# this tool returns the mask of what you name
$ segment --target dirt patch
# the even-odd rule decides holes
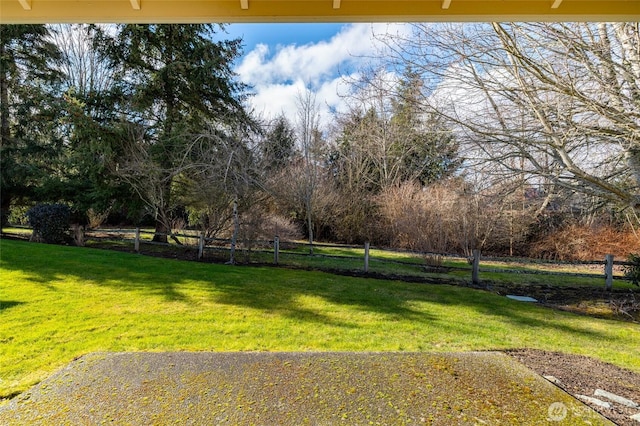
[[[542,376],[552,376],[560,380],[556,385],[572,395],[594,396],[595,389],[602,389],[631,400],[640,403],[640,374],[629,371],[610,364],[589,357],[537,350],[522,349],[506,352],[537,373]],[[640,424],[636,421],[631,419],[630,416],[640,413],[640,409],[633,409],[620,404],[612,404],[610,409],[599,407],[593,404],[588,404],[594,409],[617,424],[625,426],[636,426]]]
[[[557,286],[540,284],[520,285],[502,284],[489,284],[489,290],[501,295],[519,295],[533,297],[543,305],[552,308],[600,318],[634,322],[640,322],[640,289],[618,289],[606,290],[602,288],[586,286]]]
[[[416,424],[447,425],[455,424],[528,425],[548,424],[569,425],[581,424],[606,425],[612,424],[584,405],[505,354],[492,352],[429,354],[425,353],[100,353],[82,357],[0,409],[0,424],[98,424],[106,422],[125,424],[248,424],[275,425],[332,424]]]

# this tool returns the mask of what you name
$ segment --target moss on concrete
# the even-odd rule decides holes
[[[179,353],[99,353],[82,357],[0,409],[0,424],[98,424],[115,422],[121,424],[235,424],[280,425],[323,424],[376,425],[431,424],[435,425],[474,424],[508,425],[515,424],[602,425],[611,424],[596,413],[504,354],[491,352],[438,354],[420,353]]]

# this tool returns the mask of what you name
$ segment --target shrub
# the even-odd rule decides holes
[[[304,238],[304,236],[298,227],[290,219],[274,214],[267,214],[263,222],[259,237],[262,239],[268,240],[273,239],[274,236],[278,236],[281,241],[285,241],[300,240]]]
[[[635,286],[640,286],[640,255],[631,253],[626,260],[631,264],[624,267],[624,276],[632,281]]]
[[[90,229],[98,229],[107,219],[111,211],[111,207],[110,207],[103,211],[99,211],[92,208],[89,208],[87,212],[88,224]]]
[[[429,267],[435,268],[439,268],[442,267],[443,263],[444,260],[442,255],[434,254],[426,254],[424,257],[425,264]]]
[[[24,206],[12,205],[10,209],[10,214],[9,212],[8,220],[9,224],[13,225],[17,225],[24,226],[28,225],[28,219],[26,213],[30,207],[28,206]]]
[[[606,225],[587,226],[576,223],[558,229],[540,239],[530,242],[529,257],[565,261],[574,261],[602,259],[608,254],[612,254],[616,257],[623,258],[637,251],[640,247],[639,241],[633,232],[623,228]]]
[[[61,204],[39,204],[28,210],[26,214],[33,229],[33,239],[40,240],[46,243],[56,244],[60,244],[64,243],[68,235],[71,212],[68,206]]]
[[[391,235],[390,246],[416,251],[442,253],[461,253],[470,254],[473,248],[482,248],[490,237],[495,237],[496,224],[504,220],[498,207],[491,204],[492,197],[475,192],[466,186],[464,182],[452,179],[433,184],[425,188],[416,183],[406,182],[399,186],[384,189],[377,198],[383,225]]]

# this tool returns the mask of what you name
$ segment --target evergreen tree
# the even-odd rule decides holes
[[[123,97],[117,95],[115,73],[117,65],[95,48],[102,36],[102,27],[91,25],[56,25],[53,40],[61,49],[62,56],[59,67],[63,75],[64,103],[65,108],[64,125],[66,143],[59,175],[49,180],[48,191],[71,203],[78,212],[86,212],[91,209],[95,212],[106,213],[113,211],[127,212],[128,216],[138,216],[141,206],[131,189],[112,171],[118,159],[124,156],[122,140],[127,137],[129,127],[119,112],[127,109],[127,105],[123,105]]]
[[[1,225],[6,225],[10,207],[14,200],[24,198],[34,198],[35,190],[41,185],[43,177],[54,172],[51,166],[60,151],[61,140],[58,126],[61,113],[61,104],[57,96],[60,77],[54,66],[61,56],[58,48],[51,42],[49,29],[43,25],[0,25],[0,202]]]
[[[280,115],[275,121],[272,127],[267,133],[262,146],[262,156],[266,171],[278,171],[288,164],[293,159],[295,152],[295,146],[296,140],[295,131],[290,123],[284,115]]]
[[[374,194],[391,187],[396,187],[407,181],[416,181],[424,186],[449,176],[459,167],[460,161],[457,155],[458,145],[453,135],[435,114],[425,112],[420,103],[423,97],[421,76],[408,70],[395,91],[373,88],[383,86],[373,81],[370,98],[363,106],[342,117],[339,123],[340,133],[336,140],[336,149],[332,154],[330,159],[333,174],[341,188],[351,191],[367,191]]]
[[[420,103],[422,96],[423,83],[419,74],[408,68],[400,85],[398,93],[393,100],[393,115],[391,122],[395,140],[394,144],[397,157],[401,159],[402,169],[401,181],[416,180],[423,185],[427,185],[450,175],[460,166],[460,161],[457,156],[458,145],[452,134],[443,124],[443,120],[433,113],[425,113]]]
[[[128,120],[138,123],[144,130],[133,143],[139,159],[144,163],[127,169],[137,176],[123,176],[131,183],[137,186],[136,190],[156,211],[156,231],[161,234],[170,231],[173,203],[172,196],[173,180],[184,163],[190,143],[209,126],[220,127],[250,122],[242,106],[244,86],[236,81],[231,66],[240,53],[240,40],[216,41],[216,27],[212,24],[200,25],[121,25],[116,36],[106,44],[108,53],[114,62],[121,65],[121,94],[129,101]],[[164,241],[166,237],[156,235],[155,240]]]

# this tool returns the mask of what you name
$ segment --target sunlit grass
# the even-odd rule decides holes
[[[94,351],[244,351],[248,350],[269,351],[461,351],[528,347],[584,354],[640,371],[637,349],[640,345],[640,328],[634,324],[589,318],[520,303],[485,292],[464,288],[334,276],[325,273],[258,267],[239,267],[169,260],[95,249],[66,247],[2,240],[0,247],[0,395],[5,397],[24,390],[77,356]]]
[[[29,228],[19,227],[3,227],[2,230],[4,233],[11,234],[27,236],[31,236],[32,232],[33,231]]]
[[[480,279],[488,284],[511,284],[525,287],[531,285],[605,287],[604,266],[575,263],[559,263],[539,261],[505,260],[492,260],[482,259]],[[471,267],[466,259],[452,256],[437,256],[445,270],[435,271],[427,265],[424,254],[371,248],[370,252],[369,271],[380,274],[408,276],[457,283],[467,283],[471,281]],[[321,243],[314,244],[313,255],[309,255],[309,245],[304,241],[284,242],[279,257],[280,265],[298,268],[326,270],[364,271],[364,248],[350,246],[328,245]],[[272,263],[274,259],[272,246],[260,248],[256,247],[246,252],[240,244],[235,257],[242,263]],[[169,239],[170,247],[146,244],[152,240],[154,233],[152,228],[142,228],[140,236],[143,250],[150,252],[159,252],[178,249],[178,245],[173,239]],[[130,233],[112,235],[123,239],[110,240],[108,244],[133,251],[134,229]],[[193,230],[182,230],[177,234],[194,235],[195,238],[177,237],[185,245],[179,249],[196,251],[198,243],[198,232]],[[216,248],[212,247],[206,248],[207,255],[229,260],[228,246]],[[638,289],[629,281],[615,278],[613,286],[617,289]],[[30,235],[31,230],[22,228],[4,228],[3,231],[12,234]],[[96,245],[96,240],[88,240],[87,246]],[[589,274],[595,277],[575,276],[570,274]],[[101,240],[98,244],[104,245],[106,240]],[[614,275],[622,275],[619,269]]]

